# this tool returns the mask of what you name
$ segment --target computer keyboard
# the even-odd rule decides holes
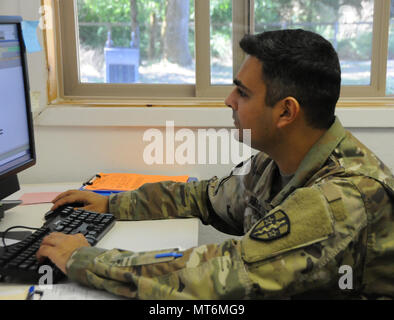
[[[70,206],[58,208],[56,211],[50,211],[45,214],[46,221],[41,228],[33,233],[23,240],[13,245],[1,248],[0,255],[0,276],[2,281],[13,283],[29,283],[33,284],[38,283],[40,278],[43,277],[43,271],[48,269],[40,269],[41,266],[46,265],[50,266],[53,271],[52,275],[53,283],[57,282],[65,276],[48,258],[44,263],[39,263],[36,257],[36,253],[40,246],[42,239],[53,231],[71,234],[82,233],[85,237],[91,246],[96,245],[99,240],[111,229],[115,222],[115,217],[111,214],[101,214],[80,209],[75,209]]]

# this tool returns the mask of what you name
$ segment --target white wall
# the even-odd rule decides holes
[[[137,172],[151,174],[181,175],[186,173],[203,179],[216,175],[224,175],[232,168],[233,164],[225,165],[177,165],[146,165],[143,158],[143,152],[148,142],[144,142],[142,138],[143,134],[147,128],[117,127],[65,127],[38,126],[35,130],[35,134],[37,153],[37,164],[19,175],[22,183],[66,182],[80,181],[89,177],[98,172]],[[351,128],[351,132],[365,144],[369,147],[393,170],[394,166],[394,128]]]

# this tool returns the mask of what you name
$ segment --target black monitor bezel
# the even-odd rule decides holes
[[[27,67],[27,63],[26,50],[25,44],[23,40],[22,25],[22,18],[17,16],[0,16],[0,24],[16,24],[17,27],[18,37],[20,41],[21,55],[22,66],[24,82],[25,94],[26,107],[26,111],[28,126],[29,140],[31,159],[17,167],[11,169],[7,171],[0,175],[0,180],[7,178],[12,175],[15,175],[20,172],[36,164],[36,154],[34,134],[33,120],[31,108],[30,92],[29,79]]]

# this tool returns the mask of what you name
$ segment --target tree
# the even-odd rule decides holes
[[[169,60],[182,66],[188,66],[193,62],[190,53],[188,41],[189,23],[189,1],[181,0],[168,0],[167,2],[166,19],[164,29],[164,57]]]
[[[138,17],[138,13],[137,0],[130,0],[130,4],[131,24],[131,29],[132,31],[131,40],[133,43],[133,47],[137,47],[138,49],[140,42],[140,31],[138,22],[137,17]]]
[[[360,12],[362,8],[362,1],[358,0],[288,0],[272,0],[259,2],[255,12],[255,19],[258,23],[256,24],[273,24],[269,26],[265,29],[277,29],[281,22],[288,21],[296,21],[301,23],[314,21],[315,22],[334,22],[338,20],[339,10],[341,6],[347,5],[351,6]],[[310,25],[310,29],[314,30],[318,24]]]

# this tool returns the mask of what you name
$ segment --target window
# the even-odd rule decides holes
[[[394,95],[394,0],[391,0],[390,21],[390,22],[388,49],[387,73],[386,80],[386,94],[389,95]]]
[[[330,41],[338,53],[341,62],[342,82],[343,86],[354,85],[371,85],[372,38],[374,6],[374,0],[354,1],[348,5],[339,6],[339,1],[314,1],[299,1],[293,4],[284,5],[280,3],[269,3],[265,1],[255,1],[255,31],[260,32],[270,30],[292,28],[300,28],[315,32],[320,34]]]
[[[51,3],[57,16],[53,38],[60,39],[51,48],[50,33],[47,34],[49,64],[56,62],[63,67],[57,69],[59,95],[66,100],[86,100],[101,103],[118,101],[127,104],[134,101],[155,105],[156,101],[187,105],[188,100],[191,105],[221,101],[232,88],[232,80],[245,57],[238,44],[244,34],[287,28],[302,28],[319,33],[331,42],[339,54],[343,78],[341,94],[342,100],[364,97],[377,99],[394,94],[393,74],[394,70],[393,32],[394,0],[354,0],[350,1],[302,0],[124,0],[72,0],[68,1],[42,0]],[[52,70],[52,86],[57,86]]]
[[[111,0],[77,0],[77,21],[79,40],[78,53],[80,81],[84,83],[132,83],[155,84],[195,84],[194,5],[193,1],[169,1],[167,7],[165,1],[151,1],[123,0],[115,2]]]
[[[211,82],[212,85],[231,85],[233,81],[233,58],[232,35],[232,2],[228,0],[227,1],[219,0],[211,0],[210,3],[211,31],[210,42]]]

